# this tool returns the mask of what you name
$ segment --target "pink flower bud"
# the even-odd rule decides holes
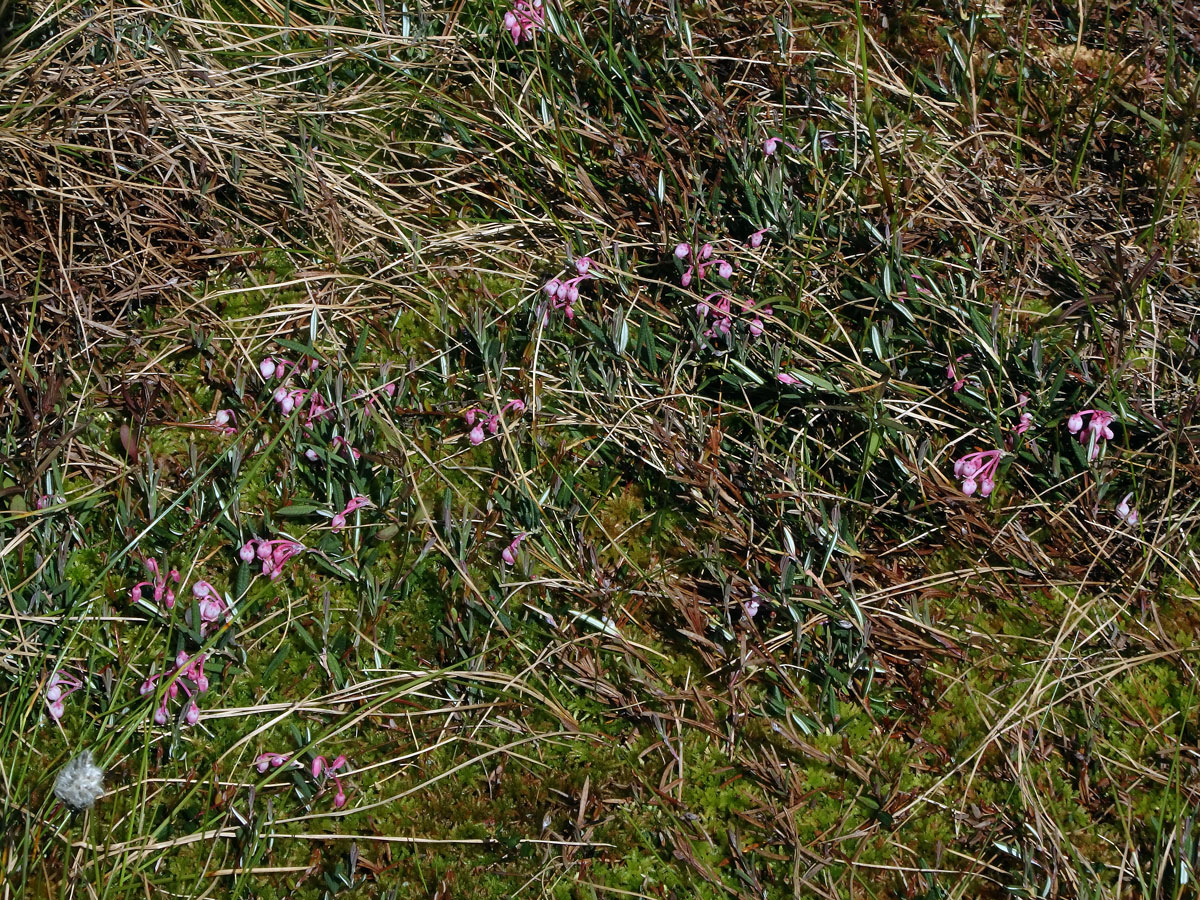
[[[469,434],[469,440],[472,445],[478,445],[484,441],[485,437],[482,423],[478,423],[472,428]]]
[[[305,450],[304,455],[310,462],[317,462],[319,458],[318,454],[313,448],[309,448]]]
[[[799,383],[799,379],[787,373],[779,373],[776,377],[779,382],[785,385],[794,385]]]
[[[334,808],[340,808],[344,806],[347,799],[345,794],[340,788],[335,795],[333,802]]]
[[[252,541],[248,541],[239,548],[239,556],[242,561],[249,564],[255,557],[256,553],[254,545]]]
[[[764,330],[764,323],[760,318],[756,318],[751,321],[749,328],[751,335],[756,337],[761,335]]]
[[[343,529],[346,525],[346,517],[341,513],[337,513],[332,517],[331,522],[332,530],[339,531]]]
[[[319,778],[321,775],[326,763],[324,756],[318,756],[312,761],[311,768],[311,773],[314,778]]]
[[[689,267],[681,276],[681,285],[686,288],[691,285],[692,279],[693,268]]]
[[[259,369],[261,376],[265,379],[269,379],[275,374],[276,366],[275,362],[271,357],[266,357],[259,363]]]
[[[592,264],[592,260],[588,257],[584,256],[577,259],[575,263],[576,270],[579,275],[583,275],[588,272]]]
[[[974,479],[970,477],[968,477],[963,480],[962,487],[962,492],[968,496],[972,496],[977,490],[977,485]]]
[[[543,290],[549,297],[554,297],[557,293],[561,283],[558,279],[552,279],[544,285]]]
[[[712,243],[706,243],[701,246],[700,255],[701,260],[706,260],[712,257],[714,250]]]
[[[1082,417],[1078,412],[1070,416],[1067,423],[1069,431],[1074,434],[1080,431],[1083,426],[1083,421]]]
[[[61,688],[56,684],[49,687],[46,692],[46,696],[49,701],[53,702],[57,701],[61,698],[63,693]]]
[[[763,153],[768,156],[773,155],[776,151],[779,141],[777,138],[771,137],[764,141],[763,146]]]
[[[153,721],[159,725],[165,725],[168,719],[166,706],[157,708],[153,716]]]
[[[228,409],[219,409],[214,418],[215,423],[219,426],[227,426],[232,421],[233,417],[232,411]]]
[[[48,704],[48,712],[52,719],[56,721],[60,720],[64,714],[65,708],[61,699]]]
[[[722,260],[718,267],[718,273],[721,278],[727,280],[731,277],[733,270],[732,264]]]
[[[291,413],[295,407],[295,398],[290,394],[288,394],[279,401],[279,406],[282,412],[286,415]]]
[[[189,706],[185,715],[185,720],[188,725],[195,725],[198,721],[200,717],[200,711],[198,706],[193,700]]]
[[[255,766],[259,773],[265,773],[272,762],[270,760],[265,754],[256,759]]]

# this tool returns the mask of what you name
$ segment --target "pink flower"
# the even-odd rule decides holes
[[[718,260],[718,274],[722,279],[729,280],[732,275],[733,269],[731,264],[724,260]]]
[[[1114,435],[1110,424],[1116,420],[1113,413],[1102,410],[1085,409],[1072,414],[1068,419],[1068,429],[1072,434],[1076,434],[1081,445],[1087,448],[1089,461],[1094,460],[1099,454],[1104,445],[1103,441],[1112,440]],[[1090,417],[1086,425],[1084,417]]]
[[[259,369],[261,377],[265,380],[269,380],[275,376],[276,368],[276,362],[270,357],[266,357],[259,362]]]
[[[961,487],[964,494],[971,497],[978,491],[981,497],[987,498],[993,491],[999,462],[1003,454],[1002,450],[997,449],[966,454],[955,463],[954,473],[961,481]]]
[[[587,274],[594,261],[589,256],[581,256],[575,262],[576,272],[581,276]]]
[[[1139,515],[1136,508],[1131,507],[1129,502],[1133,496],[1132,492],[1124,497],[1117,505],[1115,510],[1119,518],[1125,523],[1131,526],[1136,526],[1139,520]]]
[[[689,244],[685,242],[678,243],[674,250],[674,256],[680,260],[687,258],[691,252],[691,248]]]
[[[514,538],[506,548],[502,551],[501,556],[504,563],[510,566],[515,565],[516,561],[516,555],[520,545],[527,535],[525,533],[521,533]]]
[[[787,373],[783,373],[781,372],[776,375],[778,381],[783,384],[790,386],[800,383],[800,379]]]
[[[362,508],[374,505],[368,497],[361,495],[355,495],[347,502],[346,506],[341,512],[334,515],[331,520],[332,530],[336,532],[342,530],[346,526],[347,518],[350,514]]]
[[[764,228],[752,233],[749,237],[748,242],[750,247],[756,249],[760,247],[763,241],[763,235],[770,229]]]

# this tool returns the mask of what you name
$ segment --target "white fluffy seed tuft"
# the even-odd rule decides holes
[[[86,750],[77,755],[61,770],[54,784],[54,794],[66,805],[76,811],[92,807],[97,799],[104,794],[103,770],[94,763],[91,750]]]

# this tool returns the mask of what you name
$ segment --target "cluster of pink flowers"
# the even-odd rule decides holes
[[[989,497],[994,488],[997,469],[1004,451],[997,449],[966,454],[955,463],[954,470],[955,476],[961,480],[961,488],[964,494],[971,496],[977,492],[984,498]]]
[[[331,519],[331,526],[333,531],[339,531],[345,528],[347,523],[347,517],[358,510],[373,505],[372,501],[367,497],[363,495],[354,495],[347,503],[344,509],[340,512],[333,515]]]
[[[681,261],[689,261],[680,278],[681,285],[686,288],[692,284],[693,275],[698,282],[703,282],[711,268],[715,266],[718,276],[727,281],[731,278],[734,270],[730,262],[722,258],[713,259],[715,251],[712,243],[706,242],[695,252],[688,242],[680,242],[674,249],[674,257]]]
[[[734,322],[733,303],[732,298],[725,292],[715,292],[705,297],[695,308],[697,314],[702,320],[713,319],[712,326],[705,331],[705,336],[711,338],[720,335],[729,336]],[[765,326],[762,318],[754,310],[752,305],[745,301],[741,303],[742,312],[753,316],[748,326],[749,335],[756,338],[762,334]],[[770,317],[773,313],[772,307],[767,306],[760,311],[762,316]]]
[[[502,562],[510,566],[515,565],[520,544],[528,535],[524,533],[519,533],[501,553]]]
[[[516,0],[513,8],[505,14],[503,21],[504,27],[512,36],[514,43],[519,44],[523,40],[531,40],[536,32],[545,26],[545,11],[543,5],[543,0]]]
[[[578,257],[575,263],[576,277],[568,279],[553,278],[543,286],[543,291],[550,300],[543,317],[544,322],[548,321],[550,308],[563,310],[568,320],[574,319],[574,305],[579,299],[579,285],[585,281],[594,279],[589,270],[594,262],[589,256]]]
[[[151,557],[145,560],[145,565],[151,576],[151,580],[139,582],[131,589],[130,600],[133,604],[142,601],[142,588],[152,588],[154,601],[165,609],[171,609],[175,602],[175,594],[171,586],[171,582],[178,584],[180,580],[180,573],[173,568],[165,575],[160,572],[159,564],[155,558]]]
[[[277,768],[288,762],[291,758],[290,754],[283,754],[271,752],[264,752],[256,758],[254,765],[258,772],[265,773],[269,768],[273,767]]]
[[[1088,460],[1093,460],[1099,455],[1104,441],[1113,439],[1114,434],[1110,426],[1115,420],[1114,414],[1103,410],[1084,409],[1073,414],[1068,419],[1068,428],[1071,433],[1077,435],[1079,441],[1088,451]]]
[[[307,549],[304,544],[289,538],[278,538],[270,540],[252,538],[240,547],[238,553],[243,562],[249,563],[257,559],[261,561],[262,575],[267,576],[272,580],[278,579],[282,573],[285,563],[291,558]]]
[[[302,425],[310,431],[317,420],[329,414],[330,409],[317,389],[294,387],[286,381],[275,388],[271,396],[283,415],[289,415],[298,409],[305,409],[306,417]],[[289,379],[290,374],[305,373],[311,374],[319,368],[319,362],[315,359],[310,360],[307,366],[287,360],[277,360],[271,357],[266,357],[259,363],[259,371],[265,381]]]
[[[347,758],[343,755],[339,755],[331,762],[326,760],[325,756],[318,756],[312,761],[311,770],[313,778],[318,780],[319,785],[323,786],[327,776],[332,778],[335,784],[336,790],[333,802],[334,808],[340,808],[345,805],[347,798],[337,771],[348,766]]]
[[[47,684],[45,695],[49,715],[56,721],[60,720],[64,713],[65,709],[63,700],[68,696],[83,687],[83,682],[63,670],[57,670],[50,677]]]
[[[193,657],[189,657],[186,651],[181,650],[177,656],[174,667],[147,679],[140,687],[140,694],[145,695],[154,690],[154,683],[161,678],[168,678],[170,682],[160,705],[156,710],[153,717],[155,724],[165,725],[169,717],[168,701],[177,698],[181,689],[186,694],[188,701],[183,720],[189,725],[195,725],[200,717],[200,710],[194,696],[208,691],[209,683],[203,669],[205,656],[202,652]],[[195,686],[195,694],[189,684],[189,680]]]
[[[469,434],[469,440],[472,445],[480,445],[485,439],[485,431],[492,436],[497,434],[502,416],[512,409],[518,414],[523,413],[526,408],[524,402],[518,399],[512,399],[498,413],[494,413],[489,416],[486,411],[480,408],[473,408],[466,411],[463,415],[466,424],[471,427]]]

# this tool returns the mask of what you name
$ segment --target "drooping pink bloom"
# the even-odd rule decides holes
[[[760,247],[763,241],[763,236],[770,228],[763,228],[749,235],[748,243],[751,248],[756,249]]]
[[[1081,445],[1087,448],[1089,461],[1094,460],[1103,449],[1105,441],[1113,439],[1114,434],[1110,424],[1115,421],[1115,414],[1102,410],[1085,409],[1072,414],[1067,421],[1069,431],[1076,435]]]
[[[347,757],[340,755],[330,762],[323,756],[316,756],[311,765],[311,773],[314,779],[318,780],[320,786],[323,787],[327,776],[332,778],[335,784],[336,790],[333,802],[334,808],[340,808],[345,805],[347,798],[337,771],[348,766]]]
[[[1115,510],[1119,518],[1125,523],[1131,526],[1136,526],[1139,520],[1139,514],[1136,508],[1130,506],[1130,501],[1133,495],[1131,491],[1117,505]]]
[[[769,156],[774,155],[781,144],[794,151],[798,150],[797,146],[788,142],[781,137],[777,136],[769,136],[763,143],[763,149],[764,155]]]
[[[981,497],[988,498],[994,489],[997,470],[1004,451],[997,449],[966,454],[955,463],[954,473],[961,481],[961,490],[968,496],[973,496],[977,491]]]
[[[233,410],[229,409],[218,409],[214,416],[215,427],[224,434],[228,435],[236,433],[235,420],[235,416]]]
[[[343,510],[332,517],[331,522],[332,530],[336,532],[342,530],[346,525],[348,516],[359,509],[373,505],[372,501],[367,497],[363,495],[355,495],[348,502]]]
[[[501,553],[502,562],[510,566],[515,565],[518,551],[520,545],[527,535],[522,533],[517,535]]]
[[[966,381],[966,377],[959,378],[956,369],[956,364],[972,355],[969,353],[964,353],[949,363],[947,370],[947,377],[952,383],[952,389],[955,393],[961,391],[964,386]]]
[[[800,379],[790,374],[781,372],[776,375],[777,380],[782,384],[790,386],[800,383]]]

